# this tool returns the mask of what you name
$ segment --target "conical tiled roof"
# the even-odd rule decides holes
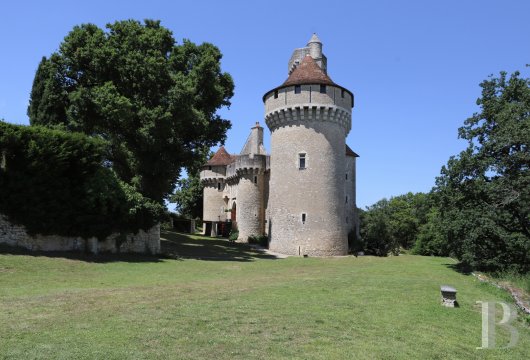
[[[224,146],[221,146],[217,152],[214,155],[206,164],[206,165],[211,166],[225,166],[233,162],[235,157],[231,155],[225,150]]]
[[[311,84],[336,85],[322,69],[318,65],[310,55],[306,55],[302,61],[292,72],[286,81],[281,85],[284,86],[294,85]]]

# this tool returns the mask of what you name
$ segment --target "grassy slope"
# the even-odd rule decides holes
[[[166,234],[168,252],[190,255],[184,259],[159,259],[125,258],[121,261],[86,261],[57,257],[0,254],[0,358],[91,358],[119,359],[126,358],[304,358],[497,358],[516,359],[530,358],[530,330],[517,321],[520,338],[516,348],[505,350],[476,350],[481,338],[481,315],[476,300],[509,300],[504,292],[453,270],[451,259],[410,256],[383,258],[293,258],[274,260],[240,247],[217,240],[175,238],[172,234]],[[440,306],[439,287],[442,283],[457,287],[460,308],[451,309]],[[506,344],[507,339],[502,329],[497,327],[498,345]]]

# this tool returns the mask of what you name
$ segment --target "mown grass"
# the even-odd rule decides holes
[[[520,321],[515,322],[520,339],[513,349],[477,350],[481,343],[481,311],[476,301],[511,301],[505,292],[454,270],[454,262],[447,258],[404,256],[384,258],[364,257],[278,259],[223,240],[164,233],[164,246],[169,258],[123,257],[117,260],[111,257],[36,256],[25,254],[0,254],[0,359],[125,359],[170,358],[260,359],[271,358],[328,359],[332,358],[387,359],[497,358],[516,359],[530,358],[530,330]],[[442,283],[457,287],[460,307],[452,309],[440,306],[439,287]],[[507,332],[497,327],[497,345],[502,346],[508,342]]]

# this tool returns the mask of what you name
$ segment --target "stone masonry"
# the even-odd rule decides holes
[[[4,216],[0,214],[0,243],[23,248],[34,251],[85,251],[93,253],[105,252],[116,253],[143,253],[156,254],[160,253],[160,226],[157,225],[147,231],[140,230],[137,234],[130,234],[126,235],[126,240],[118,246],[117,239],[118,235],[116,234],[110,236],[103,241],[99,241],[95,238],[84,239],[80,237],[67,237],[55,235],[29,235],[23,226],[13,224]]]
[[[358,231],[358,216],[356,211],[355,178],[356,174],[355,165],[357,155],[346,145],[345,139],[351,128],[351,114],[354,103],[354,96],[349,90],[333,82],[327,73],[327,58],[322,52],[322,44],[315,33],[305,48],[295,49],[288,65],[288,78],[283,84],[267,92],[263,97],[265,108],[265,121],[271,133],[271,155],[267,155],[263,145],[263,129],[257,122],[239,155],[230,155],[223,147],[202,167],[201,180],[205,186],[204,195],[204,221],[209,234],[216,236],[219,222],[230,221],[239,229],[239,241],[244,242],[252,235],[268,235],[270,249],[275,252],[292,255],[327,256],[348,254],[347,234],[351,231]]]

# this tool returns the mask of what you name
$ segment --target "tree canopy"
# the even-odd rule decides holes
[[[218,48],[208,42],[198,45],[186,40],[178,46],[170,30],[161,26],[159,21],[147,20],[143,23],[129,20],[108,24],[105,31],[92,24],[77,26],[66,36],[56,52],[40,62],[33,84],[28,112],[30,123],[81,132],[104,139],[110,143],[106,159],[122,180],[134,186],[144,195],[161,203],[173,190],[182,167],[192,166],[205,150],[225,140],[227,131],[231,125],[229,121],[220,117],[217,112],[222,106],[229,106],[234,87],[231,76],[221,70],[220,62],[222,55]]]
[[[440,215],[447,233],[448,246],[460,260],[474,267],[488,270],[507,269],[512,268],[519,271],[530,271],[530,79],[521,78],[518,72],[508,77],[504,71],[497,79],[493,77],[481,83],[482,97],[477,100],[480,110],[467,120],[459,130],[459,137],[468,141],[468,147],[457,156],[450,158],[447,165],[442,168],[441,176],[437,178],[435,190],[439,199]]]
[[[481,110],[467,119],[459,130],[459,137],[468,141],[468,147],[458,155],[451,157],[436,181],[436,185],[427,197],[409,194],[379,201],[361,214],[361,233],[366,250],[374,249],[373,253],[382,254],[396,248],[398,244],[405,249],[413,245],[412,249],[416,254],[428,255],[455,256],[467,267],[489,271],[505,271],[530,272],[530,79],[521,78],[518,72],[509,76],[503,71],[499,77],[491,77],[481,83],[482,93],[477,102]]]

